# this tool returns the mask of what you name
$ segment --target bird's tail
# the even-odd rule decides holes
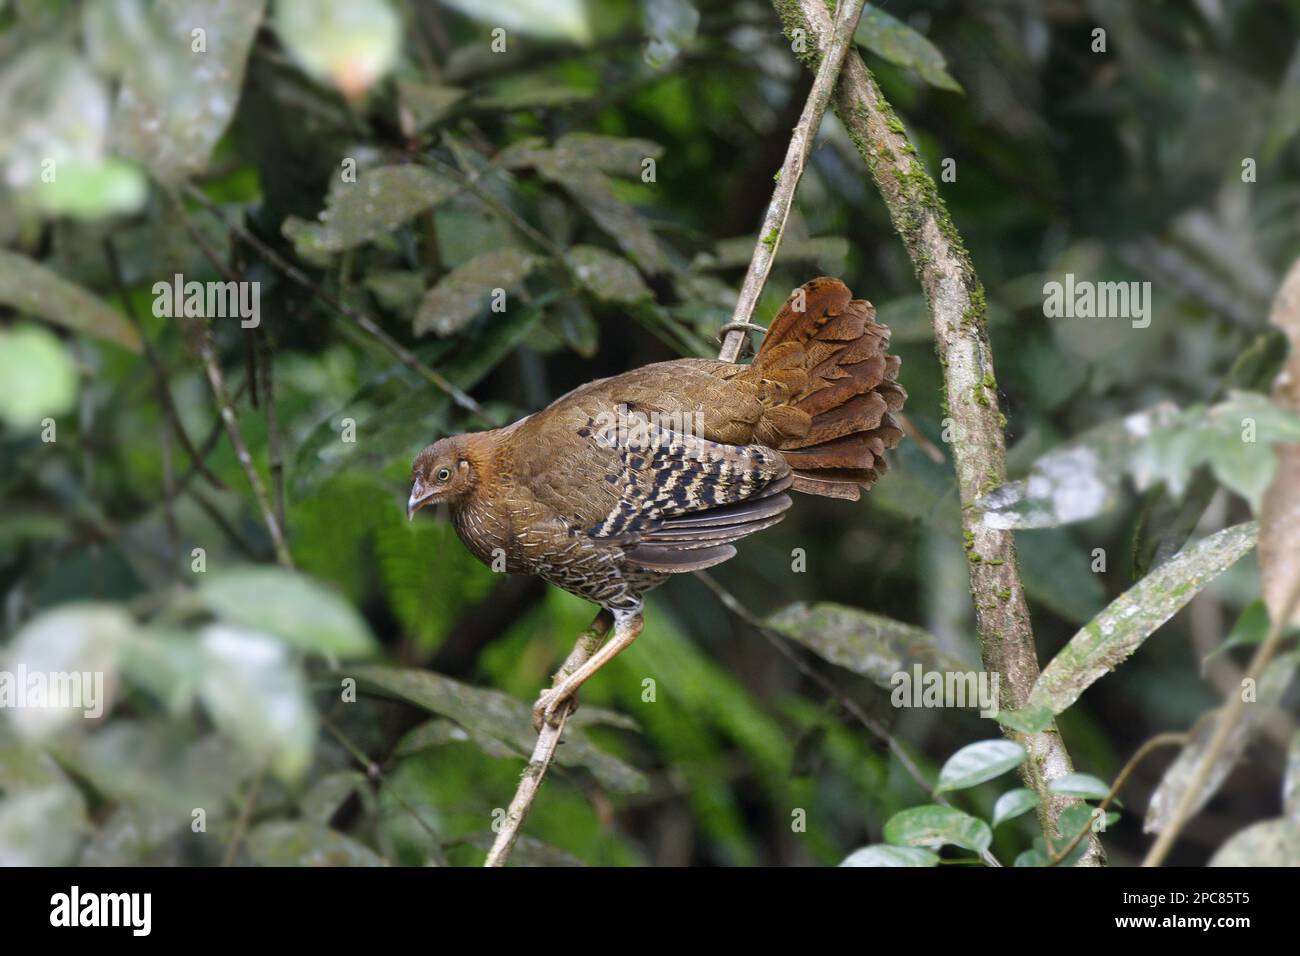
[[[795,491],[857,500],[860,487],[869,489],[887,467],[883,451],[897,446],[903,433],[889,412],[900,410],[907,394],[896,381],[901,360],[886,353],[891,331],[874,320],[874,308],[867,300],[853,299],[850,290],[838,279],[822,277],[807,282],[793,293],[772,323],[751,367],[766,406],[755,439],[780,451],[793,469]]]

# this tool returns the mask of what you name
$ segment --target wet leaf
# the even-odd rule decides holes
[[[411,164],[374,167],[359,173],[356,182],[344,182],[341,177],[333,182],[325,209],[320,213],[318,223],[289,216],[283,224],[283,234],[294,242],[297,253],[310,261],[319,261],[328,256],[366,243],[389,233],[421,213],[442,203],[458,191],[458,187],[448,179],[427,168]]]
[[[1279,705],[1296,669],[1296,656],[1292,654],[1277,658],[1269,664],[1259,680],[1255,700],[1247,705],[1229,735],[1226,743],[1219,751],[1189,811],[1194,816],[1218,790],[1240,758],[1259,724],[1268,713]],[[1203,714],[1192,729],[1192,738],[1165,772],[1149,803],[1143,832],[1158,833],[1164,830],[1202,762],[1223,712],[1221,707]]]
[[[651,293],[636,268],[625,260],[598,247],[578,244],[567,251],[565,259],[584,287],[600,300],[613,303],[631,304],[651,298]]]
[[[933,635],[921,628],[852,607],[827,602],[809,603],[799,602],[777,611],[767,619],[768,625],[831,662],[870,679],[882,688],[894,688],[894,676],[918,663],[927,671],[969,671],[973,666],[943,650]]]
[[[992,779],[1020,765],[1026,758],[1026,752],[1021,745],[1008,740],[992,739],[971,744],[962,748],[946,761],[940,772],[936,793],[969,788]]]
[[[955,845],[978,852],[987,851],[992,839],[992,832],[986,822],[950,807],[932,804],[909,808],[897,813],[884,824],[884,838],[891,844],[905,846],[923,846],[935,848],[945,845]]]
[[[499,691],[471,686],[430,671],[382,667],[361,667],[345,674],[384,693],[449,718],[462,726],[472,738],[491,737],[507,745],[522,758],[531,753],[537,739],[531,723],[531,706]],[[563,766],[587,767],[604,787],[615,792],[634,792],[645,787],[645,778],[639,771],[595,747],[581,730],[570,725],[555,760]]]
[[[1159,425],[1173,420],[1178,411],[1172,403],[1162,403],[1146,411],[1090,429],[1068,444],[1049,453],[1036,461],[1025,479],[1011,482],[984,495],[976,503],[985,526],[1002,529],[1046,528],[1088,519],[1105,512],[1116,503],[1119,486],[1137,446]]]
[[[607,174],[640,180],[645,160],[659,158],[663,149],[654,142],[581,133],[561,136],[550,149],[539,139],[521,141],[503,152],[500,161],[504,167],[513,169],[532,167],[544,178],[564,188],[605,232],[621,246],[644,272],[654,275],[668,270],[667,260],[649,224],[633,207],[619,198]]]
[[[212,612],[225,622],[264,632],[305,650],[346,658],[370,655],[375,651],[374,639],[365,621],[351,604],[326,587],[303,574],[271,566],[261,566],[209,573],[199,585],[199,595]]]
[[[1218,850],[1208,864],[1213,867],[1291,867],[1300,866],[1300,823],[1290,819],[1276,819],[1255,824],[1233,835]]]
[[[1251,522],[1230,527],[1186,548],[1121,595],[1071,639],[1041,673],[1029,697],[1028,708],[1046,708],[1057,715],[1071,705],[1086,688],[1124,660],[1214,578],[1241,558],[1256,543],[1258,524]]]
[[[147,5],[136,0],[113,0],[87,6],[86,19],[87,42],[98,62],[121,79],[113,113],[113,139],[120,154],[146,167],[161,182],[174,184],[206,168],[209,158],[234,114],[239,99],[247,57],[264,12],[265,0],[176,0],[167,4]]]
[[[26,257],[0,250],[0,305],[7,305],[23,313],[42,318],[78,333],[106,340],[134,352],[142,350],[138,334],[123,316],[94,295]]]
[[[877,844],[860,848],[849,855],[838,865],[844,867],[928,867],[935,866],[940,862],[937,854],[919,847]]]
[[[1039,803],[1039,798],[1034,791],[1024,788],[1020,788],[1003,793],[995,803],[993,816],[992,827],[995,828],[1002,823],[1019,816],[1036,808]]]
[[[1109,795],[1110,787],[1103,781],[1093,775],[1075,772],[1063,776],[1050,782],[1048,789],[1052,792],[1060,795],[1076,797],[1087,800],[1103,800]],[[1062,827],[1063,832],[1067,829]]]
[[[480,255],[452,271],[426,293],[415,316],[413,328],[417,336],[432,331],[439,336],[448,336],[457,332],[488,307],[496,289],[502,289],[508,295],[518,289],[527,276],[542,260],[536,256],[516,248],[506,247]],[[511,303],[507,297],[507,311],[520,309],[519,303]]]
[[[947,71],[945,59],[941,51],[922,34],[873,4],[867,6],[863,12],[853,40],[891,63],[913,69],[929,84],[941,89],[962,92],[961,86]]]

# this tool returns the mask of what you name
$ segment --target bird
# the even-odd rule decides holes
[[[556,726],[576,705],[577,689],[636,639],[643,629],[644,594],[674,575],[706,569],[734,557],[740,539],[779,523],[792,504],[791,492],[855,500],[888,470],[884,452],[898,446],[903,433],[892,413],[901,411],[907,393],[898,382],[900,358],[887,354],[891,331],[875,321],[875,309],[835,277],[818,277],[795,289],[772,321],[752,362],[743,364],[703,358],[683,358],[651,364],[577,387],[542,410],[501,428],[443,437],[419,452],[413,463],[407,518],[428,506],[447,504],[458,538],[473,555],[496,571],[535,575],[600,607],[592,630],[610,639],[571,673],[560,672],[533,706],[533,727]]]

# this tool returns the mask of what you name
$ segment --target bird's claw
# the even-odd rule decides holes
[[[549,688],[543,690],[533,708],[533,726],[535,731],[540,732],[545,725],[558,726],[562,715],[566,710],[570,714],[577,709],[577,703],[576,696],[572,693],[563,693],[557,688]]]

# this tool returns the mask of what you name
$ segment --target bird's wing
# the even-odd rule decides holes
[[[735,553],[730,544],[747,535],[779,522],[792,501],[783,492],[792,482],[788,466],[777,451],[758,445],[730,445],[660,427],[652,420],[632,412],[623,427],[602,426],[593,420],[578,430],[578,436],[604,450],[603,474],[591,476],[616,493],[611,508],[580,530],[585,536],[622,545],[628,562],[651,570],[690,570],[720,562]]]

